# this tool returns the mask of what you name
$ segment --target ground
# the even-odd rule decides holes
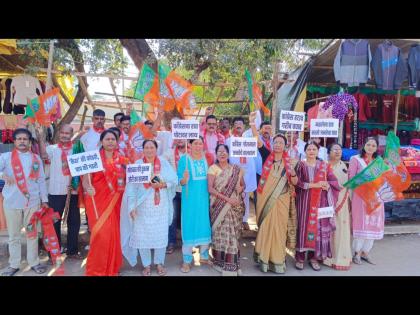
[[[359,265],[352,264],[350,271],[340,271],[334,270],[326,266],[322,266],[322,270],[318,272],[313,271],[308,264],[305,264],[305,270],[299,271],[294,268],[294,260],[292,256],[287,255],[287,270],[285,275],[277,275],[271,272],[263,273],[259,270],[253,259],[253,253],[254,241],[256,233],[251,231],[243,234],[241,241],[241,262],[242,276],[420,276],[420,270],[419,266],[420,256],[420,234],[389,235],[385,235],[384,239],[375,242],[371,255],[372,259],[378,264],[374,266],[367,263],[363,263]],[[182,259],[181,249],[178,247],[172,255],[166,255],[165,265],[169,276],[219,276],[220,274],[209,266],[205,265],[199,266],[199,260],[198,253],[195,254],[195,265],[188,274],[184,274],[179,270]],[[82,260],[65,259],[64,264],[65,269],[64,276],[83,276],[85,271],[86,259]],[[142,271],[141,263],[132,268],[125,260],[121,272],[121,276],[142,276],[141,269]],[[38,276],[28,266],[24,260],[22,262],[22,269],[15,275],[20,276]],[[3,250],[0,249],[0,271],[3,271],[7,266],[7,252],[2,246]],[[80,237],[81,248],[88,242],[88,234],[86,229],[86,225],[82,225]],[[48,272],[39,276],[55,276],[55,270],[50,264]],[[7,240],[7,234],[4,233],[0,235],[0,244],[4,245]],[[255,216],[251,215],[250,220],[251,229],[255,229]],[[47,263],[47,256],[44,254],[40,256],[43,263]],[[25,257],[26,251],[25,245],[21,255]],[[152,275],[157,276],[156,269],[153,269]],[[87,251],[83,250],[82,253],[87,255]],[[22,233],[22,239],[24,244],[24,238]],[[84,213],[81,218],[84,219]]]

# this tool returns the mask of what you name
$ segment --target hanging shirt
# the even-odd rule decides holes
[[[27,98],[32,99],[38,97],[36,91],[37,87],[41,93],[42,89],[39,80],[31,76],[24,75],[22,76],[18,76],[13,79],[11,85],[12,91],[15,90],[15,94],[13,98],[13,103],[19,105],[27,105]]]
[[[395,96],[393,95],[383,95],[382,98],[382,122],[387,123],[392,123],[394,122],[395,114]]]
[[[83,145],[85,151],[90,151],[95,150],[100,148],[100,135],[101,133],[95,131],[93,127],[91,127],[80,139]]]
[[[367,96],[363,94],[359,93],[357,93],[353,95],[355,98],[357,102],[358,106],[358,120],[359,122],[363,122],[367,120],[372,116],[369,105],[369,100]]]
[[[18,209],[31,208],[39,206],[41,202],[48,202],[47,189],[45,179],[45,175],[42,163],[40,163],[40,168],[39,177],[36,181],[29,178],[32,164],[32,153],[28,152],[22,153],[18,152],[26,181],[29,194],[30,194],[29,203],[27,203],[27,200],[16,184],[10,185],[6,183],[2,191],[4,199],[3,203],[5,208],[10,209]],[[7,152],[0,155],[0,168],[1,176],[6,175],[14,179],[14,175],[11,160],[12,152]],[[38,160],[41,161],[41,157],[37,156]]]

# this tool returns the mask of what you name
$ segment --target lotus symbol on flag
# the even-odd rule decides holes
[[[378,190],[377,194],[379,199],[380,199],[384,202],[388,202],[396,200],[396,196],[391,186],[386,182],[384,182],[384,183]]]

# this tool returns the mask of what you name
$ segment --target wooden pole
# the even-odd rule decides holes
[[[400,94],[401,90],[399,89],[397,93],[397,101],[395,111],[394,129],[395,134],[397,134],[398,120],[398,115],[400,99]]]
[[[94,208],[94,209],[95,214],[97,221],[99,217],[98,214],[96,204],[94,197],[95,196],[91,196]],[[91,181],[90,174],[87,174],[88,178],[88,181],[91,188],[92,186]]]
[[[52,70],[53,60],[54,44],[54,40],[51,40],[50,43],[49,48],[48,65],[47,74],[46,91],[50,90],[52,86]]]
[[[278,109],[277,108],[277,95],[278,75],[278,64],[277,60],[274,64],[274,70],[272,83],[273,93],[272,109],[271,114],[271,124],[275,133],[277,132],[276,125],[277,127],[276,114]]]

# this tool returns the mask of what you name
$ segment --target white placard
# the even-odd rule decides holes
[[[129,164],[126,169],[126,182],[129,183],[150,183],[151,179],[151,175],[152,165],[151,163],[147,163],[143,164]]]
[[[339,123],[339,119],[311,119],[310,130],[310,137],[313,138],[338,138]]]
[[[280,113],[280,119],[279,130],[288,131],[304,131],[305,115],[305,113],[303,112],[288,111],[282,110]]]
[[[257,139],[253,137],[247,138],[249,137],[231,137],[230,148],[230,157],[257,157]]]
[[[324,207],[322,208],[318,208],[318,219],[328,218],[333,217],[334,213],[334,208],[332,207]]]
[[[67,156],[68,165],[72,176],[78,176],[97,172],[103,170],[103,166],[99,150],[94,150],[81,153],[70,155]]]
[[[200,134],[200,132],[199,128],[200,124],[198,120],[173,120],[172,123],[172,139],[179,139],[183,140],[192,139],[198,139]]]

